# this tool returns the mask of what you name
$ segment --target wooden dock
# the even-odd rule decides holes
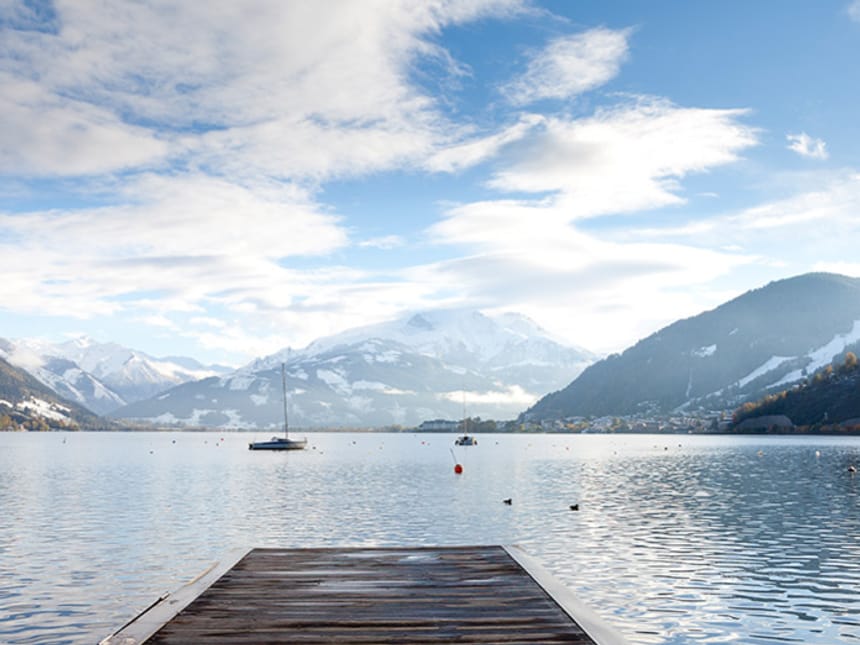
[[[102,641],[102,645],[268,643],[576,643],[604,645],[621,645],[625,642],[519,547],[482,546],[474,547],[303,549],[256,549],[236,554],[173,594],[165,595],[131,622]]]

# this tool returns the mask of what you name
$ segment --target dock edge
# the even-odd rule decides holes
[[[130,620],[125,625],[109,636],[100,641],[98,645],[139,645],[151,637],[246,556],[253,550],[247,547],[230,550],[224,558],[216,562],[195,578],[174,592],[164,594],[152,604]]]
[[[100,641],[98,645],[140,645],[144,643],[182,611],[251,552],[254,548],[240,548],[229,551],[225,557],[216,562],[195,578],[172,593],[165,593],[112,634]],[[550,599],[598,645],[629,645],[627,640],[595,613],[566,586],[521,547],[517,545],[500,545],[503,551],[545,592]]]
[[[628,641],[616,630],[609,625],[582,601],[566,586],[521,547],[517,545],[501,545],[505,551],[550,597],[553,601],[599,645],[628,645]]]

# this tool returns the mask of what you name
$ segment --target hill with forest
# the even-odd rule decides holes
[[[774,282],[744,294],[712,310],[668,325],[625,351],[594,363],[565,388],[546,396],[521,416],[525,420],[559,419],[582,416],[661,414],[700,410],[725,410],[789,387],[848,352],[860,349],[860,279],[825,273],[812,273]]]
[[[812,430],[831,429],[835,426],[851,429],[860,429],[860,362],[854,352],[848,352],[842,363],[827,366],[802,383],[792,388],[768,395],[757,401],[744,403],[733,415],[733,426],[735,430],[768,429],[768,420],[783,416],[794,426]]]
[[[0,430],[79,430],[104,429],[115,425],[110,422],[104,421],[81,406],[57,396],[55,392],[43,384],[25,370],[16,367],[0,357]]]

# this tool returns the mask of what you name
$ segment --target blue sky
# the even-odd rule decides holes
[[[177,354],[236,364],[337,331],[423,309],[461,307],[523,312],[561,338],[595,351],[617,351],[678,318],[691,316],[772,280],[819,269],[860,276],[860,136],[856,108],[860,103],[860,1],[530,2],[517,0],[301,2],[185,3],[20,2],[0,0],[0,336],[60,339],[83,334],[161,355]]]

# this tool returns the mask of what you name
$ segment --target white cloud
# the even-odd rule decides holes
[[[581,118],[505,113],[499,128],[452,122],[440,98],[414,82],[416,62],[436,64],[454,76],[465,72],[437,43],[444,27],[491,14],[510,14],[523,8],[517,1],[312,3],[253,1],[241,4],[196,4],[57,2],[57,20],[42,33],[30,30],[35,18],[17,5],[15,22],[29,31],[3,31],[0,74],[0,171],[52,176],[97,175],[125,171],[122,179],[94,178],[106,206],[0,215],[0,302],[18,311],[85,318],[110,317],[141,321],[210,348],[255,355],[412,310],[440,306],[504,306],[530,314],[561,335],[599,350],[609,336],[621,345],[670,321],[720,302],[702,286],[755,258],[750,246],[722,233],[715,243],[737,251],[703,250],[696,240],[611,239],[581,229],[581,219],[685,203],[683,178],[732,162],[758,138],[755,130],[742,124],[743,110],[688,109],[647,97]],[[493,159],[495,171],[483,187],[509,196],[453,206],[428,233],[439,248],[467,249],[466,257],[372,271],[338,264],[357,229],[316,201],[319,182],[393,169],[455,173]],[[597,29],[551,42],[528,60],[526,72],[502,89],[511,103],[521,107],[542,99],[566,99],[599,87],[615,77],[629,53],[630,30]],[[736,219],[738,231],[779,218],[776,206]],[[354,244],[382,250],[405,244],[403,237],[383,234]]]
[[[570,218],[634,211],[682,203],[678,181],[689,173],[700,172],[737,160],[740,151],[757,143],[755,130],[740,123],[738,119],[746,113],[742,110],[720,110],[678,107],[664,101],[643,98],[638,103],[600,111],[594,117],[572,120],[557,118],[546,119],[543,133],[534,137],[490,182],[491,186],[503,191],[557,192]]]
[[[112,112],[99,106],[49,93],[41,86],[31,81],[15,79],[0,71],[0,115],[0,171],[9,175],[81,175],[96,174],[159,163],[167,157],[170,147],[167,142],[143,128],[125,124]]]
[[[744,256],[773,279],[820,269],[855,274],[856,243],[860,236],[860,176],[855,172],[837,173],[816,173],[805,177],[792,175],[792,182],[805,186],[793,195],[764,202],[752,207],[707,218],[698,218],[680,226],[631,230],[623,236],[615,236],[620,240],[671,240],[679,244],[707,245],[712,248],[731,249],[731,253]],[[775,275],[772,269],[780,269]]]
[[[455,172],[478,164],[497,154],[502,147],[525,138],[536,126],[543,122],[544,118],[539,115],[527,114],[521,116],[519,122],[497,133],[484,137],[452,145],[441,149],[428,159],[426,166],[430,171],[445,172]]]
[[[439,242],[465,245],[471,255],[417,269],[407,277],[436,285],[440,292],[458,292],[463,304],[485,307],[504,306],[528,314],[562,337],[594,350],[618,349],[676,319],[692,315],[719,303],[705,286],[755,259],[750,253],[727,252],[703,247],[700,240],[680,242],[612,241],[609,236],[584,232],[568,219],[565,207],[552,200],[533,202],[511,200],[468,204],[451,209],[445,218],[428,231]]]
[[[122,189],[126,203],[121,206],[1,216],[0,227],[10,235],[45,252],[56,253],[57,258],[97,258],[107,262],[118,259],[131,264],[137,262],[155,264],[174,259],[180,266],[183,259],[226,256],[265,258],[323,254],[346,244],[346,238],[335,217],[318,212],[314,204],[289,187],[244,186],[200,175],[171,178],[148,174]]]
[[[860,0],[854,0],[847,6],[847,12],[850,18],[856,22],[860,22]]]
[[[192,317],[189,322],[194,325],[203,326],[219,329],[226,327],[227,323],[220,319],[204,316]]]
[[[509,15],[522,5],[515,0],[477,0],[458,4],[442,0],[417,4],[392,1],[321,3],[257,0],[239,5],[184,3],[163,6],[158,2],[122,3],[58,2],[56,19],[47,30],[4,28],[0,67],[2,110],[0,168],[43,174],[75,175],[119,170],[169,159],[232,175],[321,178],[354,173],[360,174],[405,163],[419,164],[439,146],[451,145],[461,133],[438,112],[435,100],[410,81],[411,68],[418,58],[444,59],[446,53],[431,39],[442,27],[491,14]],[[10,10],[18,27],[30,26],[35,17],[22,8]]]
[[[828,153],[826,149],[826,143],[821,139],[811,137],[804,132],[797,134],[789,134],[785,136],[789,142],[787,148],[800,155],[806,157],[823,160],[828,158]]]
[[[282,258],[326,254],[347,244],[346,234],[335,217],[318,211],[301,193],[286,187],[242,186],[203,176],[170,178],[147,175],[124,188],[125,205],[75,210],[0,215],[0,269],[7,278],[0,286],[0,293],[9,308],[58,315],[89,317],[117,312],[134,305],[162,316],[168,311],[185,310],[213,298],[249,297],[287,273],[278,263]]]
[[[860,225],[857,215],[860,210],[860,174],[850,173],[825,182],[819,189],[802,192],[787,198],[766,203],[744,210],[728,218],[729,225],[749,231],[756,230],[768,231],[772,234],[779,235],[779,229],[790,230],[795,235],[799,226],[810,230],[802,236],[808,239],[813,236],[820,236],[825,230],[827,235],[839,236],[858,229]]]
[[[608,243],[585,235],[579,244],[524,248],[517,252],[485,252],[420,268],[424,282],[435,284],[440,291],[454,290],[461,297],[457,305],[489,308],[501,306],[529,315],[558,336],[596,351],[617,351],[670,322],[698,313],[719,303],[707,285],[749,262],[746,256],[703,249],[690,245],[665,243],[649,244]]]
[[[485,404],[519,404],[525,407],[533,404],[540,396],[526,391],[518,385],[514,385],[504,390],[480,392],[481,391],[455,391],[442,393],[439,398],[459,403],[468,400],[470,404],[476,405]]]
[[[543,99],[563,99],[572,97],[603,85],[617,75],[621,64],[626,60],[628,53],[628,41],[631,31],[599,28],[560,38],[551,42],[542,50],[533,55],[524,74],[502,88],[503,93],[514,105],[523,105]]]
[[[180,329],[174,322],[165,316],[159,315],[148,315],[150,316],[145,316],[139,319],[140,322],[151,327],[159,327],[174,332],[178,332]]]
[[[357,243],[359,247],[368,248],[375,248],[385,250],[387,250],[403,246],[405,244],[405,240],[400,236],[396,235],[389,235],[363,240]]]
[[[597,234],[584,231],[579,222],[584,218],[631,212],[683,203],[682,181],[688,174],[705,171],[737,160],[739,152],[757,143],[755,130],[739,122],[745,111],[681,108],[664,101],[645,99],[580,119],[546,118],[506,153],[488,186],[504,191],[536,194],[534,199],[496,199],[451,206],[427,232],[433,242],[466,248],[471,255],[415,270],[423,281],[437,285],[440,292],[457,291],[464,301],[489,308],[504,302],[508,307],[531,314],[554,332],[592,349],[605,348],[607,337],[622,346],[677,318],[691,315],[718,303],[705,285],[756,259],[751,252],[723,251],[701,240],[674,242],[636,240],[634,226],[631,239],[613,240],[610,233]]]
[[[812,267],[812,270],[818,272],[827,272],[840,274],[858,278],[860,278],[860,263],[854,262],[831,262],[823,261],[816,264]]]

